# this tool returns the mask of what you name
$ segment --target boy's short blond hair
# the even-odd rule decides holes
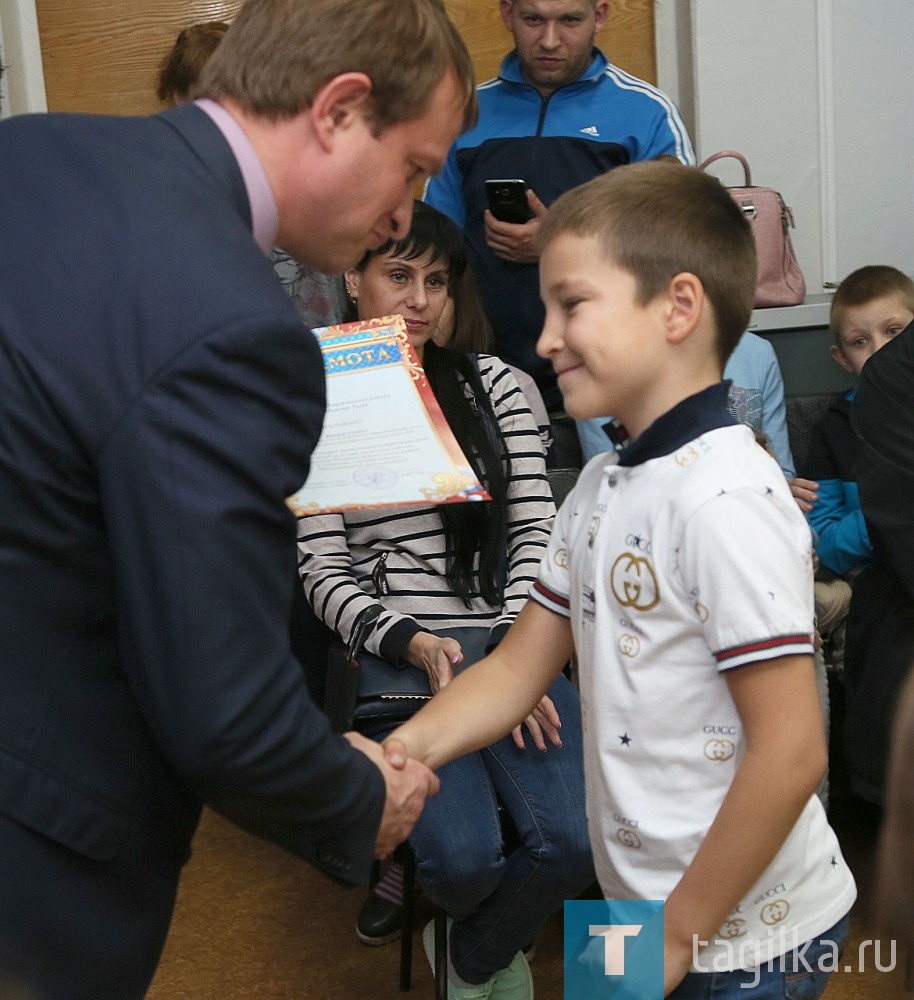
[[[894,267],[886,265],[866,265],[852,272],[840,283],[834,295],[830,310],[829,324],[835,343],[839,349],[843,347],[841,335],[848,309],[868,304],[876,299],[891,295],[897,296],[907,309],[914,314],[914,281],[908,276]]]
[[[714,315],[719,360],[722,367],[748,326],[756,290],[757,260],[754,239],[749,224],[721,183],[709,174],[669,157],[619,167],[563,194],[550,208],[539,231],[540,250],[562,233],[598,238],[608,260],[635,276],[637,301],[644,306],[667,288],[674,275],[687,271],[701,281]]]
[[[293,117],[309,106],[321,88],[332,79],[347,72],[364,72],[372,81],[370,114],[379,133],[389,126],[420,117],[447,70],[453,68],[464,103],[463,130],[473,127],[478,115],[473,66],[467,48],[440,0],[246,0],[220,45],[205,66],[191,97],[235,100],[246,112],[275,120]]]

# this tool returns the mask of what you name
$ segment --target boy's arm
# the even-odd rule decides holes
[[[818,500],[807,518],[817,538],[816,548],[821,562],[826,568],[837,574],[844,574],[853,569],[863,566],[872,558],[873,550],[862,511],[857,500],[857,484],[843,483],[837,479],[823,479],[819,480]]]
[[[717,937],[717,930],[765,870],[783,844],[814,791],[826,767],[827,752],[812,660],[808,655],[791,655],[734,668],[724,675],[745,731],[746,751],[729,790],[699,850],[668,899],[664,909],[665,996],[687,972],[693,958],[693,939],[708,942]]]
[[[530,714],[572,655],[573,645],[570,620],[530,600],[524,607],[502,641],[491,654],[459,675],[414,716],[390,735],[384,745],[389,761],[396,765],[406,756],[423,762],[434,770],[456,757],[488,745],[508,734]]]

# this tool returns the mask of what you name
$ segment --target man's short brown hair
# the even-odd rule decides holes
[[[247,112],[276,120],[291,117],[310,105],[320,88],[337,76],[349,72],[364,72],[372,80],[371,117],[379,131],[390,125],[420,117],[437,85],[452,67],[464,96],[464,129],[472,127],[478,114],[473,68],[466,46],[440,0],[246,0],[221,44],[207,64],[192,96],[234,100]]]
[[[757,275],[756,249],[750,225],[720,182],[711,175],[669,157],[619,167],[563,194],[550,208],[538,233],[541,249],[563,232],[599,239],[607,259],[634,276],[638,302],[644,306],[665,290],[676,273],[691,272],[701,281],[714,313],[719,361],[722,367],[748,326],[754,300]]]
[[[889,265],[867,265],[852,272],[840,283],[833,297],[830,312],[829,324],[836,346],[842,347],[841,333],[848,309],[864,305],[876,299],[891,295],[896,295],[908,310],[914,313],[914,281],[904,273]]]

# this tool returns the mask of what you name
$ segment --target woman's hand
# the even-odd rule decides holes
[[[427,672],[433,694],[442,689],[453,677],[454,667],[464,660],[460,644],[457,640],[449,637],[441,637],[428,632],[419,631],[411,638],[403,658],[411,664]]]
[[[548,696],[543,696],[533,712],[526,718],[525,723],[533,738],[534,742],[538,749],[545,751],[547,749],[544,737],[544,733],[557,748],[562,746],[559,730],[561,726],[561,721],[554,704]],[[518,726],[512,732],[512,736],[516,745],[521,749],[525,749],[522,727]]]

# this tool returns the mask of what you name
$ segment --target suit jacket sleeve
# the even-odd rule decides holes
[[[914,323],[867,361],[862,371],[859,386],[851,411],[853,424],[860,439],[860,458],[858,472],[858,486],[861,505],[877,557],[892,567],[907,593],[908,600],[914,600]]]
[[[323,365],[313,339],[286,313],[264,316],[239,317],[197,340],[151,378],[102,447],[97,466],[118,594],[123,662],[144,719],[170,763],[212,806],[248,830],[284,846],[334,876],[355,882],[367,880],[385,793],[380,771],[341,737],[332,735],[327,720],[309,698],[300,665],[290,653],[288,623],[295,572],[295,522],[283,499],[301,486],[322,424],[324,404]]]

